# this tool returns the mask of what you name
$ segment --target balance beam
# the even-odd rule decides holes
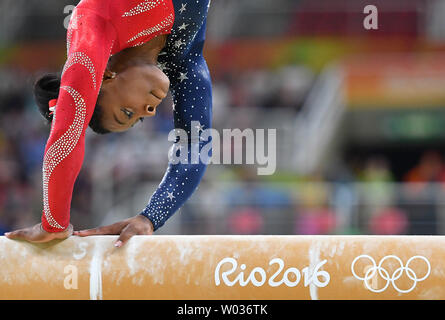
[[[114,248],[115,236],[98,236],[84,238],[76,237],[44,244],[32,244],[0,237],[0,299],[112,299],[213,300],[340,299],[445,299],[445,237],[439,236],[136,236],[121,248]]]

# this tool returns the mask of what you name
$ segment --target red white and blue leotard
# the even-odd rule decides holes
[[[101,86],[104,72],[111,55],[129,47],[140,45],[161,34],[169,34],[166,46],[159,58],[159,64],[170,80],[175,105],[174,112],[175,127],[191,132],[190,121],[199,121],[203,128],[211,128],[211,81],[208,69],[202,54],[205,37],[206,19],[210,0],[82,0],[73,12],[67,35],[67,60],[62,73],[61,86],[43,161],[43,202],[42,227],[49,232],[58,232],[67,228],[70,218],[70,207],[74,183],[80,171],[84,156],[85,142],[85,133],[93,113]],[[156,230],[183,205],[197,187],[205,171],[206,164],[169,164],[166,173],[142,214],[151,220]]]

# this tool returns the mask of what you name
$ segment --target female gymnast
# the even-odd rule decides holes
[[[55,239],[64,239],[74,234],[78,236],[101,235],[120,235],[114,246],[120,247],[134,235],[149,235],[158,229],[180,208],[196,189],[206,169],[206,163],[169,163],[165,175],[143,211],[136,216],[111,225],[82,231],[74,231],[70,221],[70,206],[74,184],[81,168],[84,156],[85,134],[88,125],[99,134],[126,131],[139,121],[155,115],[157,107],[171,89],[174,102],[173,112],[175,128],[184,129],[191,137],[191,121],[199,121],[201,128],[211,128],[212,106],[211,81],[208,69],[202,53],[205,39],[206,21],[210,0],[82,0],[73,12],[67,34],[67,59],[60,78],[54,75],[46,75],[36,82],[34,91],[37,103],[43,116],[52,123],[43,161],[43,209],[41,223],[34,226],[4,234],[11,239],[18,239],[34,242],[46,242]],[[201,148],[206,142],[189,140],[188,144],[195,143]],[[192,148],[187,148],[189,159]]]

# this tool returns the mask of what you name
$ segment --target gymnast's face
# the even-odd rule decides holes
[[[153,117],[156,113],[156,108],[167,95],[170,83],[168,77],[158,68],[154,65],[131,66],[112,77],[105,77],[102,85],[101,92],[97,103],[102,107],[102,112],[101,123],[104,128],[112,132],[122,132],[127,130],[133,126],[139,121],[146,117]]]

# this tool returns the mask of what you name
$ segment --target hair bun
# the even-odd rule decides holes
[[[51,122],[53,118],[53,114],[50,114],[49,105],[49,100],[57,99],[59,94],[60,86],[61,81],[59,76],[55,74],[47,74],[37,80],[34,86],[34,94],[36,102],[40,112],[44,118]]]

